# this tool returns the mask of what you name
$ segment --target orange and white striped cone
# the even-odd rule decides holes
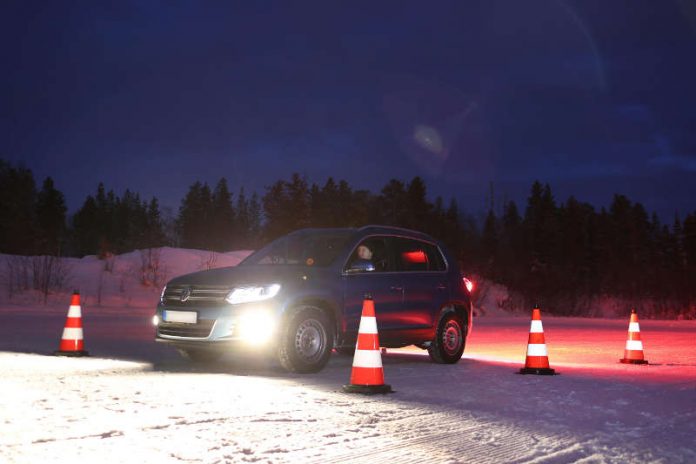
[[[637,313],[636,313],[635,309],[632,309],[629,325],[628,336],[625,347],[624,358],[619,360],[621,363],[634,364],[648,364],[648,361],[644,359],[643,347],[640,334],[640,330]]]
[[[78,291],[74,291],[68,313],[66,322],[59,347],[59,350],[55,351],[53,355],[64,356],[72,356],[74,357],[87,356],[90,354],[84,348],[83,332],[81,315],[80,296]]]
[[[364,298],[363,305],[352,369],[350,384],[343,386],[343,390],[350,393],[375,394],[389,393],[393,391],[390,385],[384,384],[384,373],[381,358],[374,302],[370,296]]]
[[[519,370],[519,374],[551,375],[556,375],[555,370],[550,368],[541,318],[540,308],[536,307],[533,310],[526,357],[525,367]]]

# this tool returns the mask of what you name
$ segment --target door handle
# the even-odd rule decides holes
[[[436,287],[437,290],[446,290],[447,288],[447,286],[441,283],[439,283]]]
[[[399,286],[391,286],[390,289],[390,291],[395,292],[403,292],[403,287]]]

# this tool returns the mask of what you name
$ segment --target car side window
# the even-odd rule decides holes
[[[370,261],[374,267],[374,272],[387,272],[392,271],[394,267],[392,261],[389,257],[389,242],[387,237],[369,237],[361,242],[356,248],[349,259],[347,268],[350,268],[353,263],[360,260]]]
[[[446,270],[445,262],[437,246],[429,243],[417,240],[401,238],[397,243],[397,259],[399,266],[399,270],[407,272],[424,271],[442,271]]]

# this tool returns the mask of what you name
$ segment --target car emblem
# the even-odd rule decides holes
[[[182,291],[181,297],[180,295],[180,300],[182,303],[187,301],[191,296],[192,292],[192,290],[189,286]]]

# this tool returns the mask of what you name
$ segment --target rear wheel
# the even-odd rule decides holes
[[[454,312],[447,312],[442,317],[438,325],[435,337],[428,348],[428,352],[432,360],[437,363],[450,364],[458,362],[462,355],[465,347],[465,337],[466,329],[462,318]]]
[[[221,357],[223,353],[220,351],[207,349],[197,348],[179,348],[178,350],[181,355],[187,359],[197,363],[204,363],[217,361]]]
[[[317,372],[324,368],[330,357],[333,344],[333,333],[330,327],[329,319],[325,313],[317,307],[305,306],[298,309],[291,315],[281,331],[280,343],[278,349],[278,357],[281,365],[290,372],[307,373]]]

